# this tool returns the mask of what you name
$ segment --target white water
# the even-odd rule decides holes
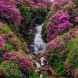
[[[34,53],[39,54],[37,53],[44,52],[46,49],[46,43],[43,41],[41,33],[43,25],[44,24],[36,26],[36,32],[34,40]]]

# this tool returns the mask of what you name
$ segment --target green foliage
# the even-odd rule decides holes
[[[29,24],[32,20],[32,13],[31,13],[29,8],[23,5],[18,5],[18,7],[21,13],[24,18],[24,21],[27,23],[25,24]]]
[[[7,33],[11,32],[11,31],[10,27],[6,24],[2,29],[2,32]]]
[[[29,76],[29,78],[40,78],[38,74],[34,72],[30,71]]]
[[[72,58],[72,63],[75,68],[78,68],[78,54],[74,54],[76,55],[72,56],[73,60]]]
[[[39,24],[41,24],[45,19],[46,14],[47,16],[48,10],[46,9],[40,9],[42,8],[35,9],[29,8],[23,5],[18,5],[18,7],[21,13],[25,20],[26,24],[31,24],[31,22],[35,19],[39,19],[35,22]]]
[[[22,74],[19,68],[18,64],[16,64],[16,63],[12,61],[9,61],[5,63],[2,62],[0,66],[0,69],[3,70],[6,76],[6,78],[21,78],[22,76]]]
[[[31,9],[32,15],[36,20],[35,22],[38,24],[41,24],[45,21],[46,17],[47,13],[48,15],[48,9],[39,8],[37,9]]]
[[[77,37],[73,39],[67,43],[66,48],[70,50],[70,51],[74,51],[74,50],[78,52],[78,37]]]
[[[10,51],[14,51],[15,49],[13,45],[9,42],[8,41],[5,45],[5,48]]]
[[[37,73],[30,71],[30,73],[29,78],[40,78],[40,75]],[[43,74],[43,78],[48,78],[48,75],[47,74]]]
[[[43,75],[43,78],[49,78],[48,75]]]
[[[78,6],[78,0],[75,0],[75,2]]]
[[[64,64],[62,63],[58,64],[58,67],[56,69],[56,71],[59,75],[64,76],[65,74],[64,68]]]
[[[66,44],[66,48],[70,51],[68,53],[67,60],[68,62],[73,64],[75,68],[76,66],[78,69],[78,37],[77,37],[73,39]],[[74,61],[74,59],[75,59],[75,60]]]
[[[50,56],[49,60],[49,64],[53,67],[58,74],[58,75],[63,76],[65,75],[64,66],[63,62],[62,61],[62,60],[58,54],[53,54],[55,55]]]
[[[57,55],[52,55],[51,57],[50,55],[49,61],[50,65],[55,66],[60,62],[59,56],[58,58]]]

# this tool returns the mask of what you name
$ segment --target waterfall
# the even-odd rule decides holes
[[[35,54],[42,52],[44,52],[46,49],[46,43],[43,41],[41,33],[43,25],[42,23],[41,25],[37,25],[36,27],[36,31],[34,41],[34,53],[37,53]]]

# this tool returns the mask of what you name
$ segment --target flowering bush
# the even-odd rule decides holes
[[[14,24],[18,24],[21,23],[21,19],[22,19],[21,15],[19,11],[16,7],[16,5],[15,5],[11,2],[8,0],[9,1],[5,0],[0,0],[0,15],[1,19],[5,20],[6,18],[6,22],[8,20],[14,23]]]
[[[29,66],[33,66],[32,65],[29,59],[23,58],[22,57],[19,61],[20,66],[22,70],[26,70],[31,67]]]
[[[3,55],[3,59],[6,60],[17,60],[16,54],[7,52],[6,51]]]
[[[62,11],[57,11],[55,14],[50,17],[50,23],[48,25],[48,39],[49,41],[53,39],[52,38],[54,34],[58,34],[63,32],[68,29],[72,26],[71,22],[68,20],[70,19],[69,15],[65,10],[65,12],[61,10]]]
[[[48,47],[51,49],[55,49],[60,48],[64,45],[61,40],[62,39],[59,39],[58,37],[56,38],[49,42],[51,43],[48,43]]]
[[[75,17],[75,22],[78,22],[78,16]]]
[[[52,67],[54,66],[56,68],[54,68],[57,73],[61,75],[64,75],[65,78],[65,76],[67,77],[71,77],[75,78],[75,72],[74,70],[78,68],[77,61],[78,63],[78,57],[77,59],[78,53],[77,54],[78,50],[78,46],[77,48],[78,38],[78,15],[77,11],[78,7],[76,2],[76,5],[74,2],[76,1],[70,0],[57,0],[53,2],[52,9],[50,9],[54,12],[50,15],[52,16],[49,16],[48,29],[48,48],[51,49],[52,55],[51,57],[50,55],[49,64],[53,66]],[[64,67],[64,63],[68,63],[67,66]],[[57,53],[55,57],[54,54],[56,53]],[[67,69],[65,68],[68,67]]]

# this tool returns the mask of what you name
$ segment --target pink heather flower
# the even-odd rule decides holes
[[[60,37],[57,37],[53,39],[48,42],[48,47],[49,49],[53,49],[62,48],[64,44],[61,40],[61,39],[58,38]],[[68,39],[66,36],[65,38],[65,42],[67,38]]]
[[[75,22],[78,22],[78,16],[75,17]]]
[[[47,8],[49,4],[50,5],[51,5],[51,1],[49,0],[19,0],[16,2],[22,3],[26,5],[31,6],[33,8]]]
[[[65,4],[67,4],[71,1],[73,0],[54,0],[53,2],[53,6],[56,6],[61,7]]]
[[[20,61],[20,65],[22,69],[27,69],[30,65],[31,67],[31,63],[30,60],[25,58],[21,58]]]
[[[50,20],[48,24],[48,40],[52,40],[52,38],[56,37],[56,34],[59,34],[65,31],[66,30],[67,30],[72,27],[72,24],[69,20],[70,17],[67,11],[64,11],[60,10],[58,11],[53,15],[49,18]],[[55,36],[54,37],[54,35],[55,35]]]
[[[4,47],[5,43],[5,39],[1,36],[0,37],[0,48]]]
[[[12,53],[10,59],[12,60],[16,60],[17,58],[16,54],[14,53]]]
[[[48,32],[48,42],[54,39],[55,37],[56,39],[57,34],[58,36],[57,32],[49,31]]]
[[[21,22],[22,17],[18,9],[17,9],[15,4],[14,4],[9,0],[0,0],[0,12],[1,16],[5,16],[4,17],[9,19],[10,20],[14,23],[16,24],[20,24]]]
[[[71,39],[76,37],[78,34],[78,28],[76,28],[64,36],[64,41],[67,42],[71,40]]]
[[[12,53],[5,52],[3,55],[3,59],[6,60],[16,60],[17,56],[16,58],[16,54]]]
[[[47,4],[41,3],[33,3],[32,2],[31,7],[36,8],[47,8],[49,6]]]
[[[73,25],[68,21],[63,22],[65,23],[58,24],[57,28],[56,26],[57,30],[55,31],[62,32],[67,29],[68,29]]]
[[[49,0],[30,0],[29,2],[32,7],[35,8],[46,8],[53,3]]]
[[[62,44],[63,45],[61,41],[59,41],[61,40],[57,38],[59,37],[56,38],[52,40],[48,43],[48,48],[51,49],[61,48]]]
[[[7,52],[6,51],[3,55],[3,59],[5,60],[9,60],[10,56],[11,55]]]
[[[67,11],[60,10],[58,11],[53,15],[52,16],[50,19],[54,19],[57,20],[58,19],[59,20],[66,19],[64,18],[69,19],[69,15]]]

